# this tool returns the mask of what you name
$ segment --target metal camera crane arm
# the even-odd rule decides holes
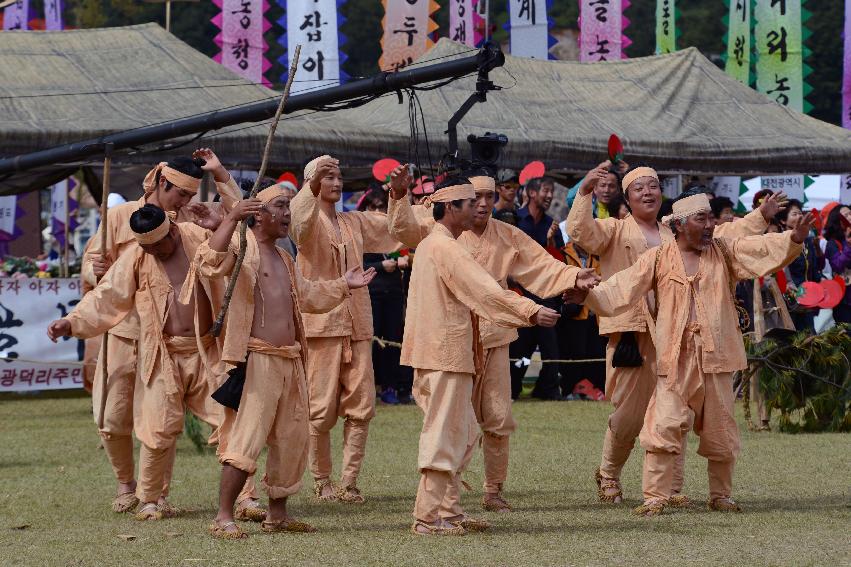
[[[8,175],[47,165],[79,162],[102,154],[105,143],[112,143],[115,151],[205,132],[242,123],[263,121],[274,117],[278,104],[278,96],[263,101],[227,110],[210,112],[166,123],[139,128],[63,145],[32,153],[0,159],[0,175]],[[397,91],[421,84],[460,77],[478,71],[476,100],[468,105],[485,100],[483,93],[494,88],[487,78],[489,71],[504,64],[505,58],[498,45],[487,43],[474,56],[392,72],[383,72],[370,78],[350,82],[340,86],[292,96],[288,101],[286,113],[290,113]],[[462,108],[456,115],[459,119],[468,111]]]

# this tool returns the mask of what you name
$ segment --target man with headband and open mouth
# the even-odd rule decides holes
[[[674,495],[675,469],[683,448],[683,440],[692,426],[700,439],[698,453],[708,459],[709,509],[717,511],[740,511],[741,507],[731,498],[733,470],[740,447],[738,430],[734,415],[733,373],[748,366],[734,297],[736,281],[760,277],[784,268],[799,254],[813,221],[811,214],[792,232],[733,238],[718,237],[707,194],[686,195],[673,203],[673,213],[661,221],[675,236],[657,248],[644,252],[632,266],[611,277],[589,292],[585,304],[598,313],[611,317],[627,312],[649,292],[654,291],[655,307],[650,319],[651,337],[655,340],[657,380],[646,411],[639,441],[645,450],[643,478],[644,504],[635,510],[638,515],[652,516],[660,514]]]

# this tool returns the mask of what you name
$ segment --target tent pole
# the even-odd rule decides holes
[[[165,28],[167,32],[171,32],[171,0],[165,0],[165,24],[166,24]]]

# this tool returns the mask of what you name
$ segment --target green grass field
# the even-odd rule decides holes
[[[145,524],[109,511],[114,484],[90,414],[88,397],[0,399],[0,564],[7,565],[504,565],[514,566],[636,564],[767,565],[851,565],[851,435],[796,435],[743,433],[743,449],[735,480],[735,495],[746,511],[738,516],[710,513],[703,506],[649,520],[629,514],[640,498],[640,454],[634,454],[623,475],[627,504],[608,508],[597,503],[592,472],[596,466],[609,407],[605,402],[518,402],[514,408],[520,427],[512,442],[512,465],[507,494],[516,511],[503,516],[480,511],[481,459],[478,455],[465,477],[475,490],[463,496],[466,509],[495,523],[492,532],[456,538],[419,538],[408,533],[417,480],[416,449],[421,417],[417,407],[380,407],[373,425],[360,486],[369,501],[360,507],[314,503],[307,476],[301,494],[291,500],[291,512],[321,529],[316,535],[261,534],[255,524],[247,525],[251,538],[236,542],[215,541],[205,531],[215,509],[219,468],[212,454],[199,454],[185,437],[180,440],[171,499],[174,504],[190,510],[184,517]],[[696,438],[690,444],[686,473],[686,493],[701,503],[708,494],[704,460],[696,455]],[[335,456],[338,460],[340,431],[335,429]],[[131,542],[118,536],[136,536]]]

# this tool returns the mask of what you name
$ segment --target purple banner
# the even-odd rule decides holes
[[[29,22],[32,18],[32,14],[29,0],[17,0],[12,4],[4,9],[3,25],[3,29],[7,31],[12,30],[25,30],[29,29]]]
[[[215,38],[215,43],[221,48],[221,52],[214,56],[214,60],[248,80],[270,86],[264,75],[272,64],[264,57],[269,45],[262,38],[271,25],[265,17],[268,6],[267,0],[213,0],[214,4],[221,8],[221,12],[211,20],[222,31]]]
[[[49,31],[60,31],[64,29],[63,14],[64,4],[63,0],[44,0],[44,11],[45,29]]]

